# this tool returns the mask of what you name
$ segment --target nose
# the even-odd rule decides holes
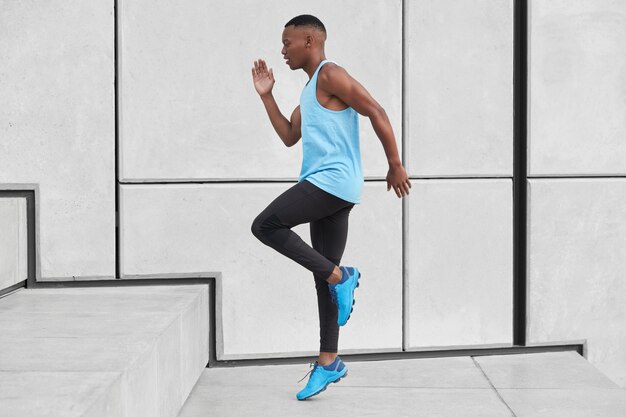
[[[284,46],[281,50],[281,53],[284,57],[286,53],[286,52],[285,48]]]

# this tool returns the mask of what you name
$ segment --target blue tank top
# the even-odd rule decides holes
[[[312,77],[303,90],[300,98],[301,128],[303,152],[302,166],[299,178],[299,182],[306,180],[331,194],[342,199],[356,204],[360,203],[360,198],[364,180],[362,171],[359,138],[358,113],[351,107],[338,111],[327,109],[318,102],[316,95],[318,73],[324,64],[333,61],[323,60],[319,65]]]

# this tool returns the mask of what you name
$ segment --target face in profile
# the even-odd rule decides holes
[[[302,68],[307,57],[306,39],[306,33],[303,27],[292,26],[285,27],[282,34],[282,40],[283,46],[281,53],[290,69],[294,70]]]

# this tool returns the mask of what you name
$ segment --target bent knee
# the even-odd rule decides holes
[[[251,231],[254,236],[259,240],[263,240],[264,235],[263,230],[263,225],[262,227],[263,221],[261,217],[262,216],[257,216],[254,220],[251,225]]]
[[[256,217],[251,226],[251,231],[253,235],[263,242],[267,242],[271,234],[276,230],[288,227],[281,222],[276,215],[266,216],[263,213]]]

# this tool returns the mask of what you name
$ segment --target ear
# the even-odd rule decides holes
[[[305,47],[310,47],[313,45],[314,41],[314,39],[312,35],[308,34],[305,37]]]

